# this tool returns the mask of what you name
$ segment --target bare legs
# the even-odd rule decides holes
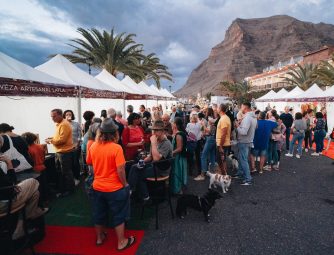
[[[127,245],[128,241],[124,234],[125,232],[125,224],[123,223],[113,228],[115,229],[116,237],[117,235],[118,244],[117,248],[120,249],[124,248]],[[105,226],[99,225],[95,225],[96,235],[96,243],[101,245],[106,237],[106,232],[107,230]]]

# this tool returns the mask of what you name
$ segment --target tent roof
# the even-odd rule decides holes
[[[146,93],[146,92],[141,90],[137,83],[130,78],[130,77],[126,75],[121,82],[125,84],[133,89],[137,91],[138,94],[145,95]]]
[[[166,97],[173,98],[175,97],[166,89],[164,88],[161,90],[164,91],[164,92],[166,96]]]
[[[82,70],[61,55],[59,54],[43,64],[34,68],[50,75],[66,81],[74,85],[79,85],[84,86],[88,88],[104,90],[115,91],[112,87],[96,79],[92,76]]]
[[[107,84],[112,87],[117,91],[125,92],[135,94],[139,93],[138,92],[130,86],[129,86],[124,83],[123,83],[107,71],[104,68],[99,74],[95,76],[95,78]]]
[[[334,85],[332,86],[325,91],[324,92],[324,97],[334,97]]]
[[[324,91],[320,88],[319,88],[317,84],[313,84],[311,87],[302,93],[295,97],[296,98],[302,99],[303,98],[309,98],[324,97]]]
[[[60,84],[63,85],[72,85],[67,82],[63,80],[59,79],[58,79],[43,72],[37,70],[15,59],[10,57],[4,53],[0,52],[0,77],[18,79],[30,81],[34,81],[46,83]]]
[[[285,95],[289,93],[286,89],[283,88],[279,91],[274,95],[273,95],[272,99],[280,99],[281,98]]]
[[[298,86],[295,87],[295,88],[282,97],[283,99],[294,98],[299,95],[303,93],[304,91]]]
[[[159,96],[166,97],[166,96],[163,91],[158,89],[155,85],[151,84],[150,87],[152,90],[156,91]]]
[[[276,92],[272,90],[268,92],[268,93],[261,97],[256,100],[259,100],[272,99],[272,97],[276,95]]]
[[[138,85],[150,95],[156,96],[160,96],[157,92],[150,87],[143,81],[141,81]]]

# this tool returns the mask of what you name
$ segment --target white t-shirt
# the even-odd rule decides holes
[[[201,128],[202,127],[200,123],[199,122],[195,123],[191,123],[191,122],[187,124],[186,131],[189,133],[190,132],[194,134],[196,136],[197,140],[197,141],[201,139],[202,135]]]

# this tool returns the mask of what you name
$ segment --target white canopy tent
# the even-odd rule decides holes
[[[37,70],[1,52],[0,53],[0,77],[16,79],[19,79],[29,81],[36,81],[44,83],[55,84],[71,85],[71,83],[69,83],[63,80],[59,79],[58,79],[43,72]]]
[[[73,85],[78,85],[93,89],[103,90],[116,91],[114,88],[96,79],[92,76],[82,70],[61,55],[59,54],[42,64],[34,68],[55,77],[64,80]]]
[[[137,83],[130,78],[130,77],[126,75],[121,81],[123,83],[131,87],[135,88],[139,91],[138,94],[142,95],[146,95],[146,92],[140,89]],[[134,107],[134,111],[137,112],[141,104],[142,105],[146,105],[146,99],[138,100],[134,100],[130,99],[129,101],[127,98],[126,103],[126,105],[131,105]],[[127,112],[125,112],[125,117],[128,117]]]
[[[324,92],[317,84],[313,84],[311,87],[302,93],[294,97],[294,99],[301,100],[303,100],[313,98],[322,98],[324,96]]]
[[[116,92],[116,90],[111,86],[95,78],[82,70],[68,60],[64,57],[59,54],[54,57],[48,61],[43,64],[36,67],[36,69],[44,72],[55,77],[62,79],[72,84],[79,85],[88,88],[96,90],[100,90],[102,95],[105,93],[104,91]],[[78,100],[78,108],[77,112],[80,117],[82,112],[89,110],[98,114],[102,111],[112,106],[116,109],[124,109],[124,99],[94,98],[82,98],[79,95]]]
[[[162,97],[166,97],[165,96],[162,92],[162,91],[158,89],[155,85],[151,84],[150,87],[150,88],[156,92],[157,94],[158,95]]]
[[[21,134],[28,131],[38,134],[41,141],[53,135],[55,126],[50,117],[50,110],[57,108],[76,109],[77,105],[77,101],[75,97],[57,97],[57,94],[62,91],[67,87],[75,91],[73,86],[67,82],[49,75],[33,68],[0,52],[0,103],[1,107],[0,116],[1,122],[10,124],[15,127],[15,132]],[[7,91],[8,88],[12,91]],[[13,94],[6,94],[10,92]],[[51,96],[53,94],[56,96]]]
[[[273,101],[272,106],[273,107],[275,107],[276,111],[277,109],[277,112],[283,111],[285,102],[283,102],[282,103],[281,98],[289,93],[286,89],[283,88],[274,95],[272,97],[271,101]]]
[[[271,101],[272,97],[274,97],[276,94],[276,92],[272,90],[270,91],[261,97],[257,99],[256,100],[256,105],[259,110],[264,110],[267,105],[271,103],[268,103]]]
[[[296,87],[281,98],[281,99],[286,101],[286,99],[296,98],[294,97],[298,96],[304,92],[299,86],[296,86]]]
[[[135,93],[139,93],[133,89],[120,81],[115,77],[107,71],[104,68],[99,74],[95,76],[95,78],[102,82],[107,84],[113,88],[114,88],[114,90],[123,92],[137,94]]]

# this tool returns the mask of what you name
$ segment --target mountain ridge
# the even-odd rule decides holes
[[[259,73],[266,67],[288,59],[294,56],[299,56],[311,51],[317,50],[326,45],[334,45],[334,25],[321,22],[316,24],[311,22],[302,21],[287,15],[278,15],[270,17],[246,19],[236,18],[226,31],[224,40],[213,47],[210,52],[209,56],[198,65],[191,73],[186,83],[182,88],[174,93],[178,96],[184,96],[195,95],[200,92],[203,95],[210,92],[217,95],[222,93],[219,89],[219,82],[225,80],[236,81],[240,81],[245,77]]]

